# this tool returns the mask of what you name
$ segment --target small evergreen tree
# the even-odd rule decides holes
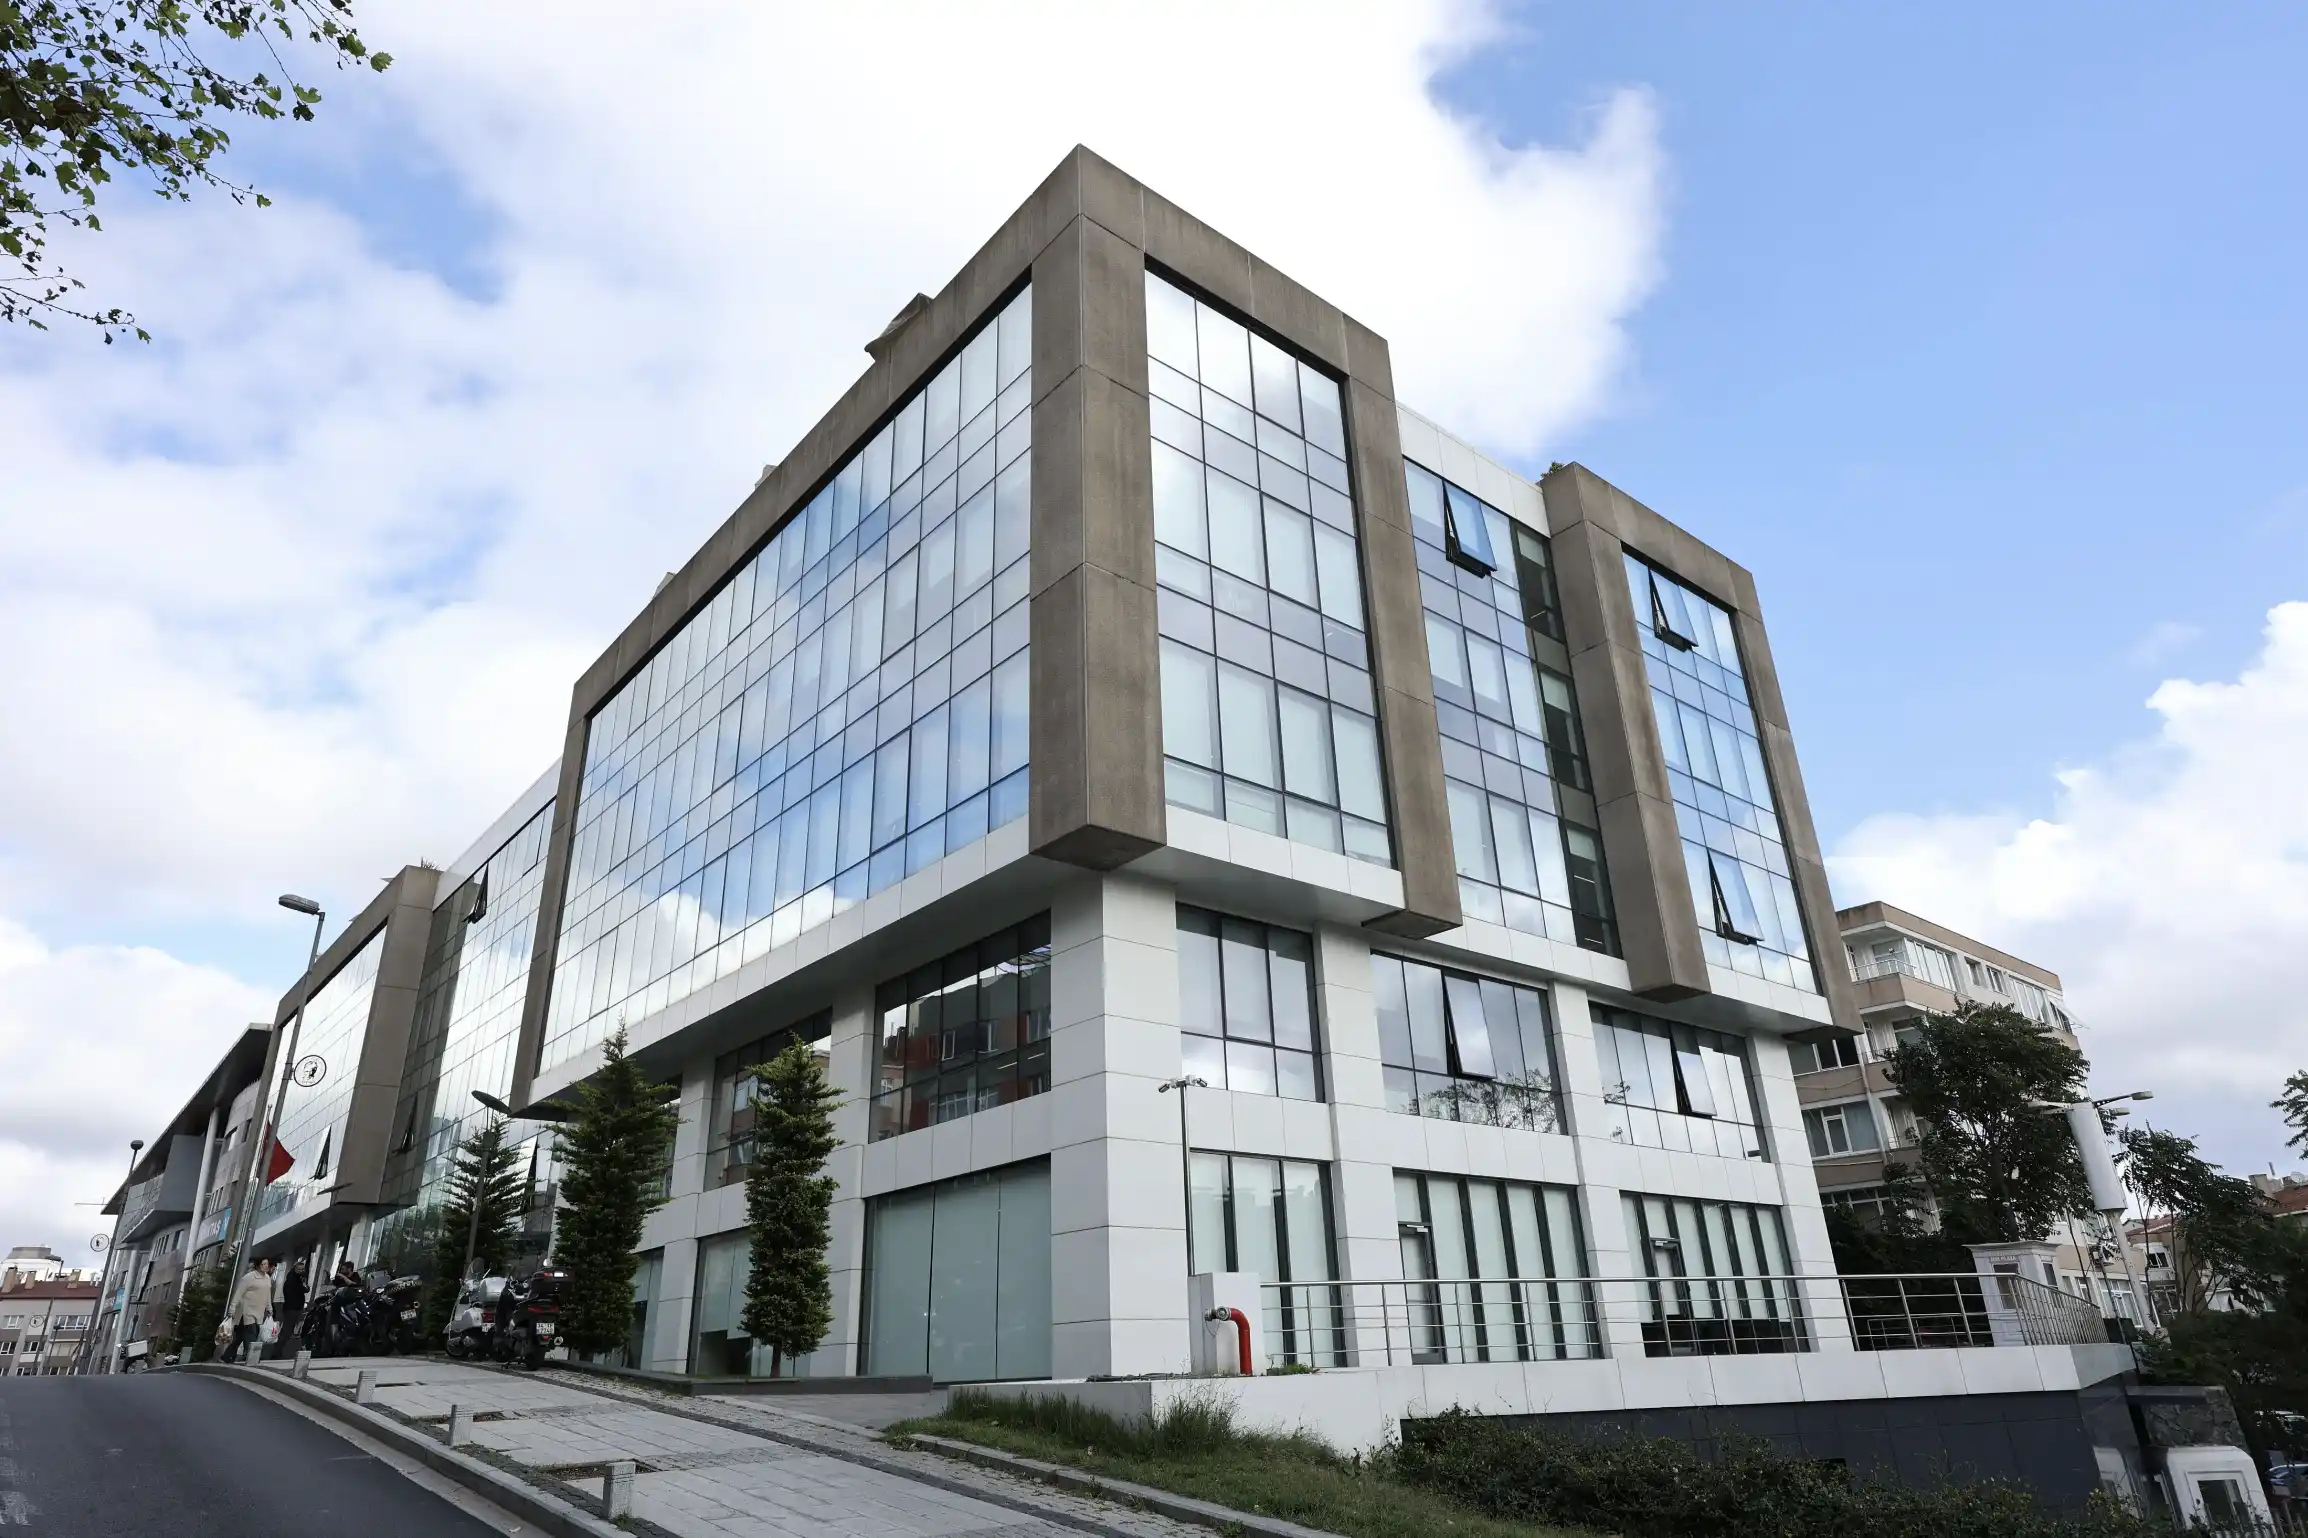
[[[185,1362],[206,1361],[213,1353],[215,1324],[225,1311],[227,1284],[226,1268],[220,1264],[195,1268],[170,1314],[170,1339],[161,1349],[175,1349]]]
[[[554,1249],[554,1260],[572,1276],[562,1313],[564,1337],[573,1350],[597,1354],[625,1344],[631,1328],[636,1251],[647,1215],[664,1201],[663,1185],[678,1117],[677,1088],[651,1082],[628,1056],[626,1032],[620,1027],[605,1044],[602,1069],[575,1089],[576,1112],[558,1133],[562,1208]]]
[[[502,1275],[510,1265],[526,1188],[518,1148],[508,1140],[505,1120],[492,1115],[462,1141],[455,1156],[434,1235],[433,1280],[429,1289],[421,1333],[427,1341],[440,1337],[447,1328],[466,1271],[468,1242],[479,1276]]]
[[[747,1205],[751,1236],[750,1264],[743,1324],[754,1342],[771,1350],[771,1375],[776,1377],[782,1364],[814,1352],[832,1325],[832,1298],[828,1261],[829,1208],[837,1183],[822,1171],[838,1142],[831,1117],[841,1098],[825,1079],[819,1057],[809,1044],[795,1039],[774,1060],[756,1067],[754,1155],[747,1174]]]

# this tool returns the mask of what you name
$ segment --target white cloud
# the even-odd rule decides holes
[[[42,933],[134,939],[147,924],[257,926],[283,887],[353,912],[405,860],[452,858],[557,752],[572,678],[865,364],[861,346],[914,291],[937,289],[1075,141],[1086,142],[1390,335],[1404,397],[1497,449],[1530,452],[1605,403],[1627,346],[1622,324],[1658,274],[1661,156],[1647,98],[1624,90],[1598,99],[1586,138],[1561,147],[1508,145],[1431,97],[1435,75],[1494,34],[1491,12],[1473,3],[817,6],[406,5],[378,12],[370,38],[399,59],[388,75],[330,79],[322,128],[264,130],[267,143],[307,145],[351,188],[361,165],[399,155],[453,187],[471,218],[374,238],[394,209],[285,193],[269,212],[122,198],[70,257],[105,300],[132,303],[162,341],[103,349],[70,332],[0,337],[0,655],[1,913]],[[390,254],[461,240],[490,280],[476,295]],[[107,975],[192,1016],[159,960]],[[192,1070],[173,1058],[137,1065],[175,1090]],[[30,1052],[21,1013],[0,1026],[0,1050]],[[223,1034],[250,1010],[236,999],[200,1027]]]
[[[248,1021],[270,1017],[271,1003],[261,992],[214,968],[189,965],[151,949],[110,946],[49,948],[16,923],[0,918],[0,1250],[16,1244],[48,1244],[73,1264],[88,1264],[86,1239],[112,1226],[92,1205],[111,1197],[126,1172],[130,1139],[152,1140]]]
[[[2155,733],[2102,763],[2061,772],[2055,812],[2047,818],[1881,815],[1859,825],[1829,858],[1841,902],[1881,897],[2059,971],[2088,1029],[2084,1039],[2102,1093],[2150,1087],[2159,1097],[2146,1118],[2202,1140],[2207,1150],[2240,1170],[2293,1162],[2268,1103],[2285,1075],[2308,1064],[2308,780],[2308,602],[2270,610],[2260,653],[2232,682],[2165,681],[2146,702],[2159,719]]]

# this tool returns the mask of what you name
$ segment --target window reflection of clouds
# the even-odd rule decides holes
[[[278,1132],[279,1145],[295,1162],[289,1173],[265,1188],[258,1210],[258,1224],[268,1223],[318,1195],[330,1182],[319,1170],[324,1149],[332,1170],[342,1158],[344,1127],[365,1038],[385,935],[382,928],[308,1000],[295,1052],[295,1063],[316,1055],[325,1062],[325,1075],[309,1088],[289,1077]],[[293,1071],[293,1062],[278,1067],[283,1074]],[[253,1135],[262,1138],[261,1125]]]
[[[405,1266],[394,1251],[395,1232],[442,1199],[457,1147],[491,1115],[472,1098],[474,1091],[509,1096],[542,890],[543,867],[553,813],[549,802],[435,909],[412,1030],[410,1074],[392,1122],[388,1199],[412,1203],[380,1221],[376,1251],[396,1255],[395,1269],[432,1264],[430,1255],[408,1257]],[[535,1126],[514,1125],[512,1134],[535,1136]]]
[[[1728,970],[1811,991],[1818,989],[1730,613],[1723,606],[1629,555],[1625,563],[1706,960]]]
[[[644,1018],[1026,812],[1031,293],[1021,293],[983,327],[594,717],[588,741],[543,1063],[559,1063],[608,1035],[618,1019]]]
[[[1338,383],[1150,272],[1146,281],[1166,788],[1170,803],[1374,863],[1392,864]]]

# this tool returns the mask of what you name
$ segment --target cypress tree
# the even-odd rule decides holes
[[[829,1208],[837,1183],[822,1171],[837,1142],[831,1115],[841,1097],[825,1080],[819,1057],[807,1043],[796,1040],[771,1061],[755,1068],[754,1157],[747,1174],[747,1204],[751,1235],[750,1265],[743,1323],[754,1343],[770,1347],[772,1377],[784,1363],[814,1352],[830,1328],[832,1317],[830,1271],[826,1256],[829,1239]]]
[[[576,1111],[557,1133],[562,1172],[554,1262],[572,1276],[562,1309],[563,1334],[571,1349],[590,1354],[605,1352],[625,1344],[631,1329],[636,1251],[647,1215],[664,1201],[663,1186],[678,1118],[677,1087],[652,1083],[628,1056],[626,1032],[621,1028],[605,1043],[602,1069],[575,1089]]]
[[[505,1120],[492,1116],[463,1140],[455,1156],[435,1234],[434,1279],[428,1294],[422,1333],[429,1340],[445,1332],[464,1274],[469,1239],[479,1276],[502,1275],[511,1263],[525,1184],[519,1165],[519,1150],[508,1140]]]

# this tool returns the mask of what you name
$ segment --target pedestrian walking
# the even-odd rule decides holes
[[[234,1288],[229,1317],[233,1326],[232,1353],[237,1360],[249,1343],[260,1340],[263,1322],[270,1312],[273,1300],[272,1261],[269,1257],[259,1257]]]
[[[291,1355],[297,1347],[300,1326],[309,1297],[308,1258],[300,1256],[291,1266],[281,1284],[278,1337],[269,1354],[276,1356]]]

